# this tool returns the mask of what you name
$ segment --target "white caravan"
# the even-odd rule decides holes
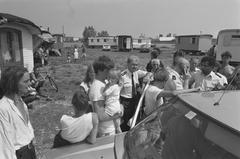
[[[216,53],[216,57],[217,61],[221,61],[221,54],[226,51],[229,51],[232,55],[232,63],[236,64],[240,63],[240,29],[224,29],[226,30],[221,30],[218,34],[217,40],[217,44],[215,49]]]

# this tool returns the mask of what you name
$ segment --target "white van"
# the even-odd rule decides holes
[[[232,55],[232,60],[231,60],[233,64],[239,64],[240,62],[240,29],[224,29],[226,30],[221,30],[218,34],[216,48],[215,48],[216,53],[216,57],[217,61],[221,61],[221,54],[226,51],[229,51]]]

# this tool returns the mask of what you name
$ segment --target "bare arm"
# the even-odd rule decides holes
[[[92,120],[93,128],[90,134],[87,139],[88,142],[92,144],[96,142],[96,138],[98,130],[98,123],[99,123],[97,114],[96,113],[92,113]]]
[[[189,88],[191,88],[193,84],[195,81],[195,80],[192,76],[189,80],[188,84],[189,86]]]

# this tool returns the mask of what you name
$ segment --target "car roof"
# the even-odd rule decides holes
[[[233,132],[239,136],[240,136],[240,123],[239,125],[240,117],[240,109],[239,105],[240,101],[239,95],[240,97],[240,91],[214,91],[210,92],[203,92],[193,93],[181,94],[177,97],[182,101],[191,109],[201,114],[207,118],[217,123],[221,126],[226,128]],[[222,99],[219,101],[220,97]]]

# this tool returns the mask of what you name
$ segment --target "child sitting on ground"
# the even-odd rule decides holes
[[[53,148],[68,145],[73,143],[80,142],[86,139],[87,142],[92,143],[92,144],[96,142],[96,138],[98,129],[98,117],[96,113],[86,113],[88,109],[88,97],[86,93],[81,89],[74,94],[72,100],[72,104],[74,111],[74,116],[65,115],[64,114],[60,120],[61,128],[60,132],[57,134],[54,140],[54,144]]]
[[[105,97],[105,113],[111,117],[117,114],[122,114],[122,112],[120,102],[119,100],[120,96],[121,85],[119,81],[121,73],[120,71],[116,70],[111,70],[109,74],[109,82],[106,86],[104,90],[103,94]],[[115,127],[116,133],[120,133],[122,132],[120,126],[120,120],[119,118],[113,120]]]

